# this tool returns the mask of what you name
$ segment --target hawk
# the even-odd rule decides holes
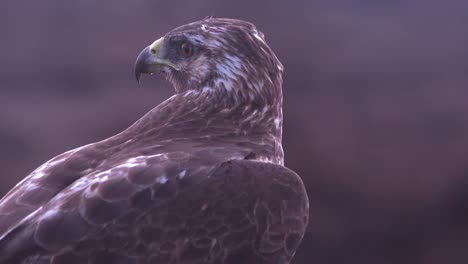
[[[118,264],[260,264],[264,263],[281,264],[289,263],[301,241],[307,226],[309,205],[303,182],[297,174],[283,166],[282,133],[282,65],[265,41],[262,33],[251,23],[232,19],[209,18],[176,28],[144,49],[137,58],[134,71],[138,80],[143,73],[161,73],[173,84],[176,93],[149,112],[124,131],[107,139],[77,148],[59,155],[42,165],[14,187],[0,202],[0,263],[43,264],[107,263]]]

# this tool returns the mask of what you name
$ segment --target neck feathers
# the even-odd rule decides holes
[[[141,139],[142,145],[153,145],[176,144],[193,144],[232,147],[238,147],[255,154],[259,160],[283,164],[283,152],[281,144],[282,130],[282,116],[281,105],[270,105],[262,101],[245,102],[223,96],[221,90],[203,91],[195,91],[191,90],[184,93],[176,94],[152,110],[128,129],[129,135],[144,135]]]

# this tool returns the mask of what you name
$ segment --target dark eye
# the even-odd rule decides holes
[[[192,56],[193,52],[193,48],[191,44],[187,42],[185,42],[181,44],[180,48],[182,55],[186,56],[184,57],[188,57]]]

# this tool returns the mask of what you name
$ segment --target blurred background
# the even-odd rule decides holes
[[[0,1],[0,195],[5,194],[12,186],[45,161],[62,152],[118,133],[173,93],[172,87],[160,77],[144,78],[142,85],[137,86],[133,74],[133,63],[140,50],[174,27],[209,16],[239,18],[255,23],[285,66],[284,85],[284,145],[287,166],[299,173],[306,184],[311,206],[310,226],[293,264],[388,263],[468,263],[468,1],[418,0],[339,0],[265,1],[251,0],[221,1],[209,0],[180,2],[148,0],[76,1],[48,0],[26,1]]]

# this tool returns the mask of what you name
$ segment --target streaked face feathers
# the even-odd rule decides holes
[[[218,19],[210,18],[179,27],[165,35],[161,44],[159,58],[172,63],[178,67],[164,67],[163,72],[179,93],[191,90],[204,92],[213,91],[220,91],[227,93],[244,95],[245,98],[252,98],[256,96],[272,96],[281,85],[282,80],[281,76],[283,68],[280,62],[266,43],[262,33],[256,29],[254,25],[244,21],[229,19]]]

